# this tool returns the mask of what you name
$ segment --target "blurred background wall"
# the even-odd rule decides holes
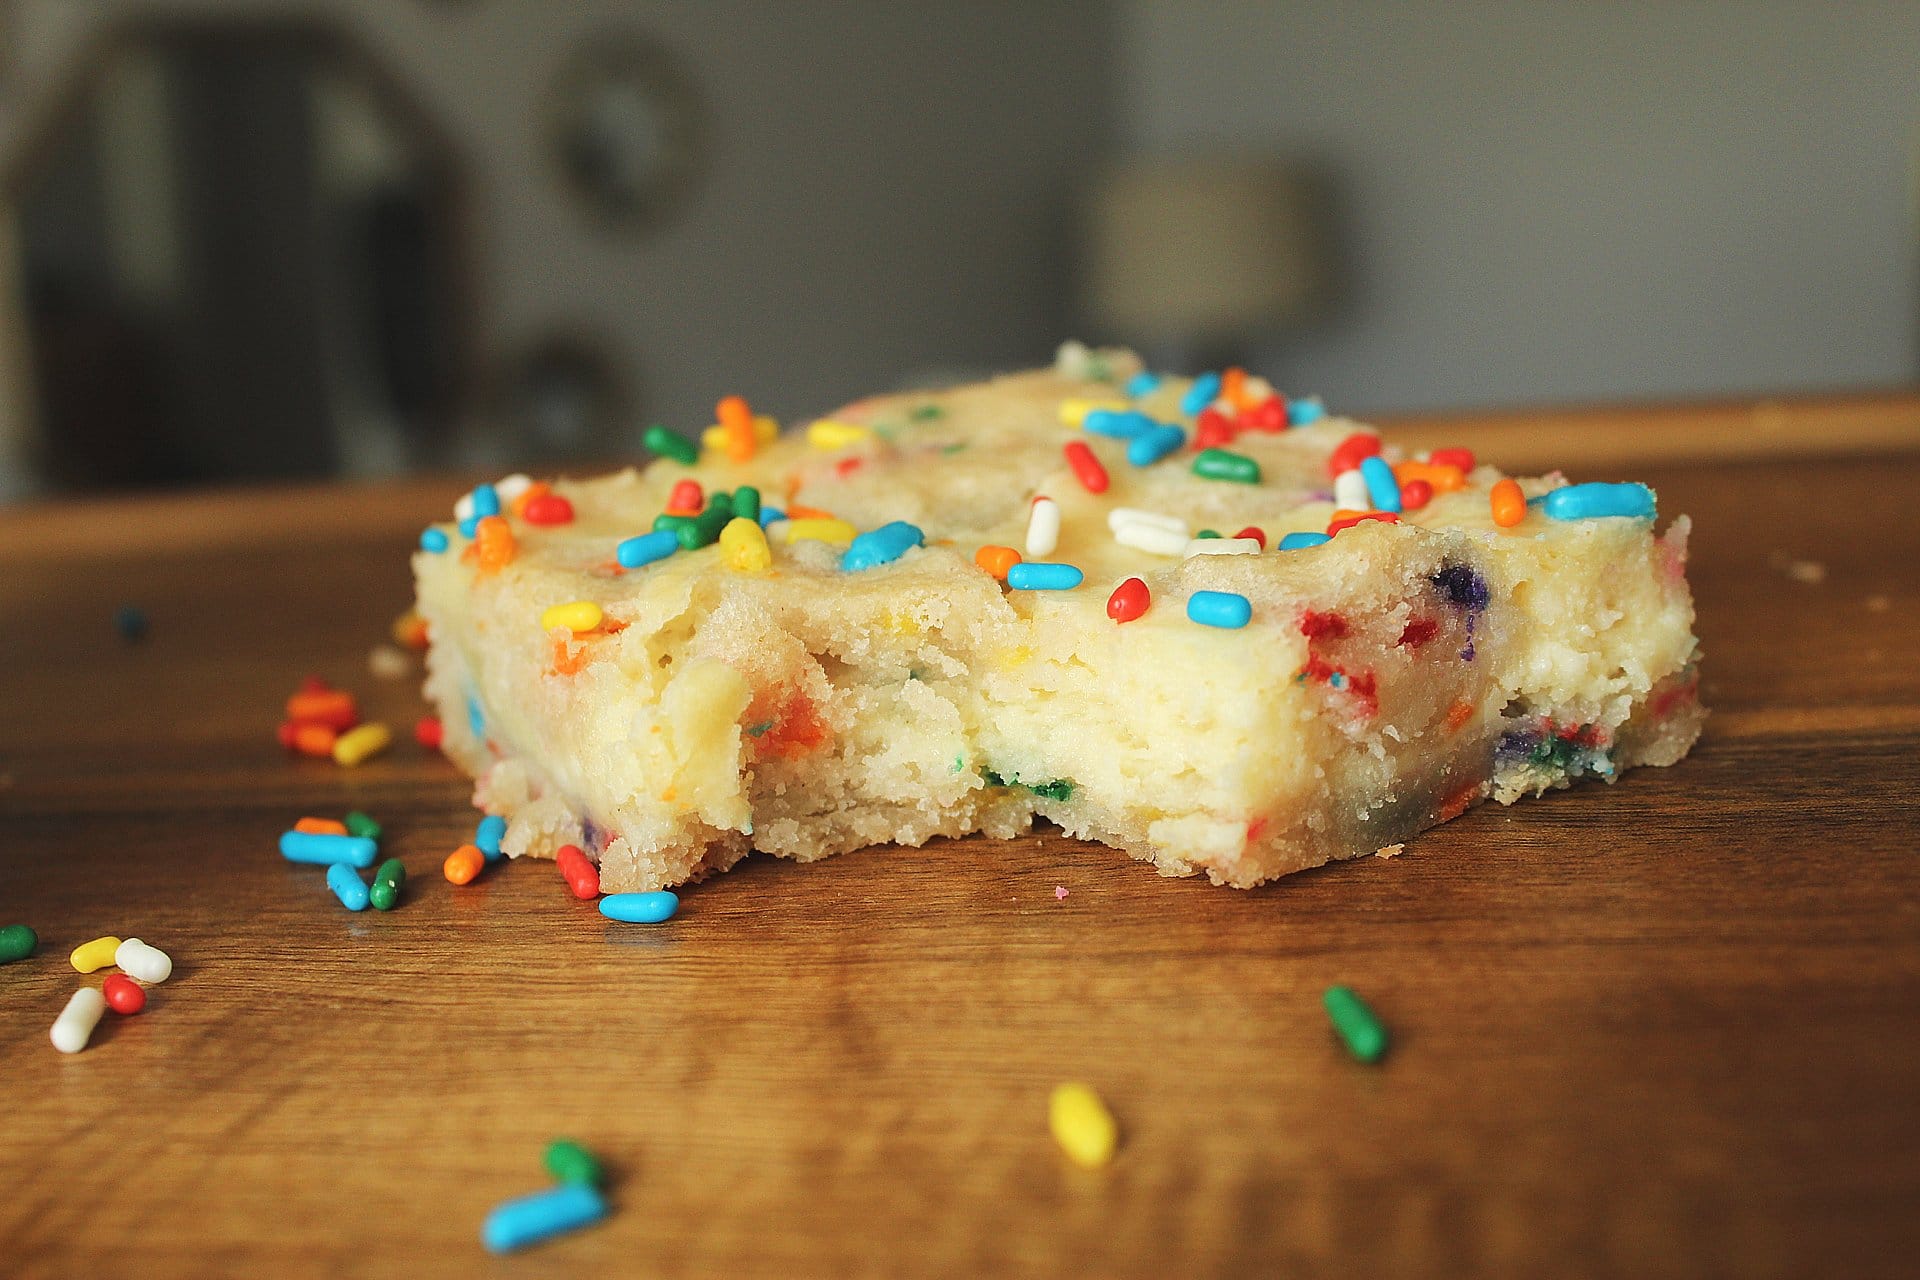
[[[1735,5],[1471,0],[1445,5],[1080,0],[670,4],[526,0],[0,0],[0,494],[633,457],[647,423],[704,426],[716,396],[737,390],[780,417],[822,410],[867,390],[1043,362],[1062,336],[1131,341],[1170,364],[1238,359],[1350,412],[1904,385],[1920,374],[1920,5],[1767,0]]]

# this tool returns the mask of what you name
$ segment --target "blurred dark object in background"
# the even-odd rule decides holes
[[[16,168],[12,183],[44,473],[54,485],[77,488],[308,476],[340,470],[343,453],[432,461],[457,419],[462,380],[455,175],[423,112],[351,42],[319,26],[193,25],[129,28],[100,50],[53,109],[39,149]]]

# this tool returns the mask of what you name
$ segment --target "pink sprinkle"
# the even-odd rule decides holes
[[[1068,897],[1069,893],[1067,887],[1057,885],[1054,891],[1056,900],[1063,900]]]

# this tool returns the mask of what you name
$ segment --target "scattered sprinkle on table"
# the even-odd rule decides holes
[[[1352,1055],[1361,1062],[1376,1063],[1385,1053],[1388,1046],[1388,1033],[1371,1009],[1349,988],[1341,986],[1327,988],[1323,998],[1323,1003],[1335,1029]]]
[[[569,1183],[561,1186],[505,1202],[489,1213],[482,1230],[482,1242],[493,1253],[511,1252],[593,1224],[606,1216],[607,1206],[600,1192],[589,1184]]]
[[[32,928],[23,924],[12,924],[0,929],[0,964],[10,963],[30,957],[36,952],[39,937]]]
[[[1098,1168],[1110,1162],[1117,1144],[1117,1124],[1100,1096],[1088,1085],[1068,1081],[1055,1087],[1049,1099],[1048,1119],[1051,1132],[1056,1141],[1074,1162],[1086,1168]]]
[[[1054,891],[1054,895],[1057,901],[1066,899],[1069,895],[1069,890],[1064,886],[1056,885]]]

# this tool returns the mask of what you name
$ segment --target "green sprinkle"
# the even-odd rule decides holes
[[[1063,802],[1071,797],[1075,785],[1070,779],[1057,779],[1037,784],[1026,783],[1016,778],[1009,780],[990,769],[983,769],[981,775],[984,782],[991,787],[1014,787],[1026,790],[1047,799]]]
[[[363,812],[355,810],[347,814],[343,820],[348,832],[351,836],[376,840],[380,838],[383,830],[382,825]]]
[[[911,411],[910,416],[914,421],[927,421],[942,418],[945,414],[945,410],[941,405],[929,403],[917,407]]]
[[[657,455],[670,458],[687,466],[695,465],[699,456],[699,447],[694,441],[661,425],[649,426],[642,439],[646,448]]]
[[[767,720],[748,727],[744,730],[748,737],[758,739],[773,728],[775,721]]]
[[[964,771],[964,756],[957,755],[954,760],[952,771],[957,774]]]
[[[724,510],[730,520],[734,514],[734,495],[728,491],[716,491],[709,496],[707,507],[702,514],[706,515],[718,510]]]
[[[599,1187],[605,1177],[599,1161],[581,1145],[569,1139],[560,1138],[553,1141],[545,1153],[545,1165],[550,1174],[562,1183]]]
[[[723,505],[718,500],[722,495],[715,495],[715,500],[700,516],[691,518],[689,523],[676,529],[676,537],[682,549],[692,551],[715,543],[723,527],[733,518],[730,503]]]
[[[1221,539],[1222,535],[1217,530],[1209,529],[1202,529],[1195,535],[1196,539]]]
[[[12,924],[0,929],[0,964],[10,963],[32,956],[37,949],[38,937],[33,929],[23,924]]]
[[[388,858],[376,870],[369,891],[369,901],[374,908],[381,911],[390,911],[397,903],[400,891],[406,877],[405,867],[399,858]]]
[[[950,456],[968,448],[968,442],[962,441],[948,444],[941,447],[941,454]]]
[[[1205,478],[1257,485],[1261,475],[1258,463],[1251,457],[1218,448],[1209,448],[1202,451],[1195,459],[1192,466],[1192,473]]]
[[[1325,990],[1323,1001],[1331,1021],[1352,1055],[1361,1062],[1376,1063],[1384,1054],[1388,1046],[1387,1031],[1367,1005],[1349,987],[1335,986]]]
[[[677,532],[692,525],[697,518],[696,516],[663,513],[655,518],[652,527],[653,531],[670,530]]]
[[[757,522],[760,514],[761,500],[759,489],[751,486],[742,486],[734,492],[732,502],[733,517],[753,520]]]

